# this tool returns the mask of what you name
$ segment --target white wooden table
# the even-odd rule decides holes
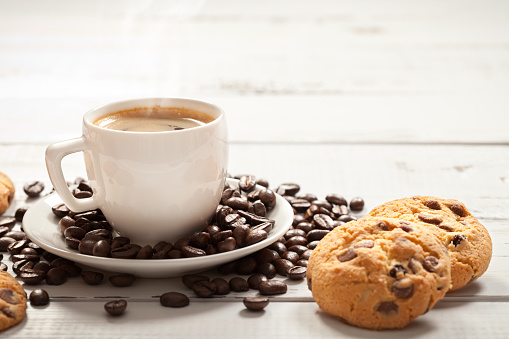
[[[115,288],[106,283],[91,288],[77,277],[60,286],[40,285],[52,296],[48,307],[29,307],[24,322],[0,335],[11,338],[169,337],[252,338],[270,337],[357,338],[509,338],[509,292],[509,1],[339,1],[325,0],[229,1],[221,0],[161,1],[0,1],[0,171],[9,174],[17,186],[16,202],[4,215],[13,215],[18,207],[31,204],[22,191],[23,183],[37,179],[48,183],[43,152],[49,143],[81,135],[80,118],[87,109],[118,99],[153,96],[179,96],[199,98],[219,104],[226,110],[229,124],[232,174],[248,173],[268,179],[272,187],[284,182],[298,182],[304,191],[323,197],[330,193],[363,197],[367,203],[364,212],[379,204],[400,197],[423,194],[461,200],[488,229],[493,239],[493,258],[485,276],[463,289],[447,295],[434,309],[401,331],[373,332],[346,325],[319,310],[304,283],[289,283],[289,293],[273,298],[264,313],[246,312],[241,299],[248,294],[233,293],[224,298],[200,299],[184,288],[179,279],[140,279],[129,288]],[[163,308],[157,297],[166,291],[183,291],[192,297],[190,306],[182,309]],[[119,318],[108,317],[102,308],[106,301],[121,297],[129,301],[128,311]],[[85,175],[80,156],[68,158],[64,168],[69,178]],[[35,287],[25,286],[28,293]]]

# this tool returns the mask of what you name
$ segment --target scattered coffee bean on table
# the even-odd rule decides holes
[[[123,314],[125,311],[127,307],[127,301],[123,299],[118,299],[120,300],[115,300],[108,302],[104,305],[104,309],[110,314],[114,316],[118,316]]]
[[[160,297],[160,302],[162,306],[176,308],[184,307],[189,305],[189,298],[184,294],[177,292],[169,292],[162,294]]]
[[[29,298],[30,302],[32,306],[44,306],[48,304],[49,302],[49,294],[43,289],[35,289],[30,293]]]
[[[257,311],[257,312],[261,311],[266,307],[268,306],[269,302],[269,298],[267,297],[247,297],[243,299],[243,303],[248,310],[253,311]]]

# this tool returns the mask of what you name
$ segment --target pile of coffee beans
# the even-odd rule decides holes
[[[189,237],[179,239],[174,244],[162,241],[153,246],[135,244],[125,237],[113,237],[112,228],[100,210],[96,210],[77,213],[72,212],[63,203],[52,207],[52,212],[60,218],[59,227],[67,245],[83,254],[96,256],[129,259],[170,259],[196,257],[226,252],[254,244],[267,238],[269,233],[275,225],[275,221],[267,217],[267,212],[276,206],[276,196],[273,191],[265,187],[260,190],[255,190],[256,181],[253,176],[241,176],[238,188],[226,184],[222,194],[221,201],[211,222],[200,232],[196,233]],[[90,196],[92,189],[85,181],[81,181],[73,193],[78,198]]]
[[[223,265],[217,269],[218,274],[232,278],[212,277],[196,274],[182,276],[182,281],[197,297],[205,298],[237,292],[241,293],[250,290],[257,290],[261,296],[244,298],[244,306],[253,312],[263,310],[269,303],[269,296],[287,293],[287,286],[282,280],[272,279],[278,276],[294,280],[303,280],[306,275],[307,261],[319,241],[334,228],[356,218],[350,212],[363,210],[364,204],[363,198],[355,197],[349,202],[338,194],[329,194],[322,200],[311,193],[301,194],[299,184],[285,183],[273,190],[269,189],[269,183],[252,175],[235,176],[239,181],[238,187],[225,185],[220,203],[210,224],[200,232],[171,244],[163,241],[153,246],[132,244],[127,237],[113,237],[112,229],[100,210],[75,213],[62,204],[53,207],[52,211],[59,219],[58,226],[68,246],[88,255],[130,259],[167,259],[203,256],[235,250],[265,240],[276,222],[268,217],[276,202],[276,192],[290,203],[294,212],[292,225],[285,235],[270,245],[248,256]],[[97,285],[104,281],[104,273],[82,269],[74,263],[45,251],[28,239],[23,231],[12,230],[15,224],[21,222],[28,207],[20,207],[13,217],[3,217],[0,221],[0,252],[9,252],[13,264],[12,269],[26,285],[36,285],[45,282],[49,285],[61,285],[69,278],[80,276],[86,284]],[[183,307],[189,305],[189,297],[179,292],[167,292],[160,296],[161,305],[167,307]],[[111,274],[108,279],[113,286],[121,287],[130,286],[137,278],[128,274]],[[78,178],[72,193],[78,198],[92,197],[92,189],[85,180]],[[128,303],[124,300],[115,300],[104,305],[109,314],[120,315],[125,311]],[[25,192],[31,197],[38,197],[45,186],[36,181],[25,185]],[[44,305],[49,299],[44,290],[39,289],[33,292],[33,305]],[[7,265],[1,261],[4,255],[0,253],[0,269],[7,270]]]

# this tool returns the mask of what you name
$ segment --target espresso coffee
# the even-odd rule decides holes
[[[202,112],[186,108],[170,107],[164,107],[157,106],[153,107],[142,107],[111,113],[94,121],[93,124],[103,128],[122,131],[139,132],[155,132],[172,131],[186,129],[201,126],[213,121],[215,119]]]

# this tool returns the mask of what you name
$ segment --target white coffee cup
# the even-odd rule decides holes
[[[189,236],[203,227],[212,216],[220,200],[227,172],[228,156],[228,142],[226,120],[222,109],[212,104],[196,100],[177,98],[149,98],[116,102],[90,110],[83,116],[83,135],[79,138],[51,144],[46,151],[46,163],[49,176],[55,189],[68,208],[75,212],[100,209],[112,226],[120,235],[130,238],[132,242],[140,244],[153,244],[162,240],[172,242],[182,237]],[[201,126],[176,131],[154,132],[130,132],[108,129],[92,124],[99,118],[114,112],[136,108],[153,106],[186,108],[202,112],[216,119]],[[63,157],[79,151],[83,151],[88,179],[93,190],[92,198],[75,199],[65,181],[61,164]]]

